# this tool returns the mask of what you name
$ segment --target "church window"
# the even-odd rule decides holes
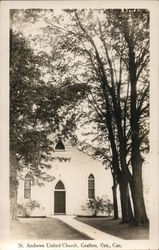
[[[93,174],[90,174],[88,178],[88,198],[91,199],[95,198],[95,179]]]
[[[58,181],[58,182],[55,187],[55,189],[65,189],[64,184],[63,185],[62,181]]]
[[[56,150],[65,150],[65,147],[62,141],[60,140],[59,140],[55,147]]]
[[[24,181],[24,198],[27,199],[31,198],[31,179],[29,174],[26,174]]]

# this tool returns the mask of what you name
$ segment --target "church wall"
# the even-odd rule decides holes
[[[53,175],[56,179],[48,183],[46,182],[44,187],[32,186],[31,191],[31,199],[37,201],[40,205],[40,209],[38,208],[34,209],[31,214],[33,216],[50,216],[54,215],[54,195],[55,187],[56,183],[60,180],[62,181],[65,187],[66,195],[66,214],[71,215],[91,215],[91,211],[86,207],[86,203],[88,199],[88,175],[93,174],[95,178],[95,196],[103,197],[101,196],[106,195],[112,200],[112,189],[111,191],[112,183],[112,178],[109,170],[105,170],[102,164],[97,161],[92,159],[84,153],[80,152],[76,149],[70,147],[64,152],[57,152],[54,154],[59,156],[64,155],[71,158],[71,160],[67,162],[61,162],[56,161],[52,163],[52,169],[48,173]],[[20,181],[19,189],[18,194],[18,198],[19,202],[27,202],[24,198],[24,181]]]

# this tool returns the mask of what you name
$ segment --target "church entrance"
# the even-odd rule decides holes
[[[56,184],[54,194],[54,214],[65,214],[66,212],[66,194],[64,184],[60,181]]]

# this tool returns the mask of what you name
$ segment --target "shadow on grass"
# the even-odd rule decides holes
[[[111,217],[106,217],[102,216],[98,217],[91,217],[79,216],[74,219],[89,225],[104,232],[118,237],[127,240],[144,240],[149,239],[149,228],[147,227],[139,227],[126,224],[122,223],[120,219],[116,220],[115,220]]]

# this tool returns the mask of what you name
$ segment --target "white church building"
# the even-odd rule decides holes
[[[61,162],[57,160],[51,163],[52,167],[48,170],[48,174],[54,177],[52,181],[44,183],[44,186],[32,185],[30,178],[27,172],[23,173],[23,178],[19,180],[18,197],[18,204],[25,204],[30,201],[35,201],[40,205],[32,209],[30,215],[33,216],[51,216],[59,214],[74,215],[91,215],[92,213],[91,209],[86,206],[88,200],[97,197],[108,197],[112,202],[112,178],[110,170],[106,170],[104,166],[98,161],[91,158],[90,156],[67,143],[64,145],[61,141],[55,145],[55,152],[53,152],[54,157],[65,157],[70,159],[65,162]]]

